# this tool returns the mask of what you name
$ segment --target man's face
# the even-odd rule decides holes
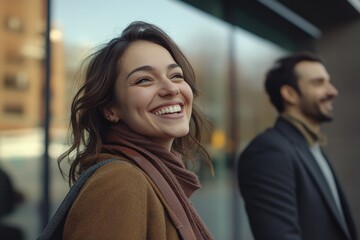
[[[307,119],[312,122],[319,124],[323,122],[331,121],[333,118],[333,106],[332,101],[338,94],[337,89],[331,84],[329,75],[323,64],[318,62],[304,61],[298,63],[295,67],[295,72],[298,77],[298,84],[300,93],[299,97],[299,101],[297,107],[301,114]]]

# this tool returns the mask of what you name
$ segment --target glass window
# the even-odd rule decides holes
[[[21,116],[24,114],[24,109],[22,105],[18,104],[4,104],[4,108],[3,110],[4,114],[8,115],[12,115]]]
[[[26,74],[22,73],[18,73],[16,74],[5,74],[4,81],[4,88],[10,90],[21,90],[19,91],[25,90],[27,89],[29,84],[28,79]]]
[[[16,16],[10,16],[6,18],[5,22],[5,26],[7,30],[15,32],[22,32],[23,30],[23,24],[21,18]]]
[[[210,118],[214,125],[214,131],[208,140],[207,145],[215,167],[215,176],[211,177],[207,168],[194,168],[199,175],[203,186],[192,198],[193,203],[212,233],[215,239],[232,239],[242,227],[240,239],[251,239],[244,223],[245,215],[236,206],[241,204],[240,196],[237,188],[230,157],[240,146],[240,142],[246,142],[258,131],[268,124],[269,114],[262,88],[262,74],[274,58],[282,54],[283,50],[253,35],[232,26],[181,1],[151,0],[120,1],[116,0],[97,1],[79,0],[52,0],[51,41],[51,72],[50,107],[51,111],[49,152],[50,158],[50,215],[52,215],[66,194],[69,188],[59,171],[56,159],[65,149],[71,100],[75,92],[74,80],[77,76],[81,61],[98,46],[116,36],[132,21],[143,20],[156,24],[170,35],[180,47],[193,65],[200,91],[200,95],[196,102]],[[45,81],[45,41],[44,36],[46,9],[44,0],[1,0],[0,5],[0,17],[5,23],[0,30],[0,63],[6,67],[0,69],[0,152],[0,167],[8,176],[19,199],[11,212],[0,216],[1,223],[19,230],[26,240],[35,239],[42,229],[41,218],[43,189],[44,121],[46,100],[44,91]],[[237,102],[233,103],[229,95],[232,86],[236,86]],[[230,137],[234,132],[236,139]]]

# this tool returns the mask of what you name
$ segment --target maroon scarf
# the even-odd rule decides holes
[[[212,239],[211,235],[198,214],[192,205],[189,199],[193,192],[200,188],[200,183],[197,176],[192,172],[187,170],[184,165],[179,154],[175,152],[170,152],[162,146],[152,141],[146,137],[135,132],[130,129],[122,123],[118,123],[111,128],[102,149],[102,152],[107,153],[124,156],[119,146],[122,146],[130,148],[134,150],[149,161],[163,176],[178,198],[185,211],[189,221],[198,240],[199,239]]]

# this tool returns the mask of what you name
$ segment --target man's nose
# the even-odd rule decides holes
[[[328,89],[329,95],[334,96],[332,97],[336,97],[339,93],[337,89],[333,84],[329,83],[329,85]]]

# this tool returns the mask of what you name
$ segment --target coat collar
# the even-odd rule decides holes
[[[306,146],[307,148],[307,143],[305,138],[303,136],[299,129],[298,129],[292,124],[287,120],[284,117],[280,116],[276,121],[274,128],[284,135],[291,143],[298,145]]]
[[[303,136],[306,140],[309,146],[314,146],[318,144],[322,145],[322,146],[326,144],[326,138],[324,134],[322,133],[317,133],[313,131],[309,125],[302,121],[288,114],[282,114],[281,117],[286,120],[299,130]]]

